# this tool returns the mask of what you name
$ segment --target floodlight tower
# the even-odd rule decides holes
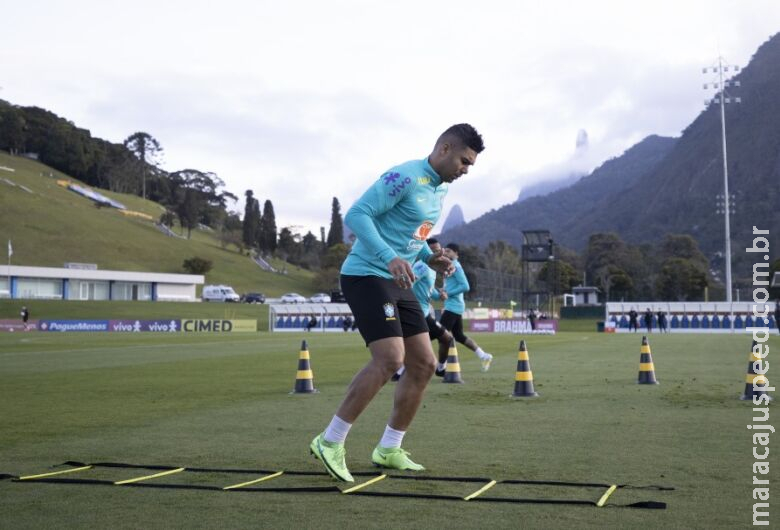
[[[730,69],[736,74],[739,70],[739,66],[728,65],[719,55],[716,66],[702,68],[704,74],[711,73],[718,75],[717,81],[704,84],[704,89],[712,88],[717,90],[715,98],[705,100],[705,105],[712,103],[720,103],[724,183],[723,208],[725,223],[725,248],[726,270],[726,302],[732,303],[731,245],[730,240],[730,217],[731,211],[728,181],[727,150],[726,134],[725,105],[732,102],[741,103],[741,97],[730,98],[726,93],[726,87],[732,85],[738,87],[742,84],[738,80],[732,83],[728,80],[724,80],[724,73],[728,73]]]

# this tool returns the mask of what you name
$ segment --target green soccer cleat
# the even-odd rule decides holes
[[[424,471],[424,467],[412,461],[409,457],[410,453],[400,448],[384,448],[377,445],[372,454],[372,461],[375,466],[385,468],[401,470]]]
[[[310,445],[310,450],[313,455],[323,463],[326,469],[331,476],[338,480],[346,482],[354,482],[354,479],[347,468],[345,462],[345,458],[346,452],[344,444],[329,442],[324,439],[324,433],[321,433],[313,439]]]

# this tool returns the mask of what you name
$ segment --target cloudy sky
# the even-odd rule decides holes
[[[146,131],[159,140],[165,150],[162,168],[171,171],[190,168],[215,172],[237,196],[252,188],[257,198],[273,201],[279,226],[298,226],[302,232],[328,227],[332,197],[338,197],[344,211],[388,166],[428,155],[438,134],[452,123],[470,122],[482,132],[487,147],[468,176],[452,185],[442,220],[452,205],[460,203],[467,221],[514,200],[524,185],[566,174],[572,166],[592,168],[650,134],[677,136],[703,109],[702,69],[723,56],[729,63],[745,66],[759,45],[780,29],[780,3],[775,0],[576,1],[348,0],[180,0],[90,1],[0,0],[0,97],[14,104],[44,107],[107,140],[119,142],[135,131]],[[585,158],[573,158],[578,130],[586,130],[590,141]]]

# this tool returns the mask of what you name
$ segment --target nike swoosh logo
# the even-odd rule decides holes
[[[427,199],[424,197],[417,197],[417,202],[423,202]]]

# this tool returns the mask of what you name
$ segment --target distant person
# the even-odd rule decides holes
[[[306,327],[306,331],[310,331],[318,325],[318,321],[315,315],[312,315],[309,320]]]
[[[536,324],[537,316],[533,308],[529,311],[528,316],[528,318],[531,329],[532,332],[536,330]]]
[[[659,332],[663,333],[668,332],[667,326],[667,322],[666,313],[662,310],[660,308],[656,315],[657,317],[657,321]]]
[[[634,333],[638,331],[638,313],[632,308],[628,314],[629,318],[628,329],[630,332],[633,328]]]
[[[448,275],[455,271],[451,261],[443,255],[432,253],[425,241],[441,215],[442,202],[450,183],[466,175],[484,148],[482,137],[470,124],[462,123],[450,127],[438,137],[429,157],[403,163],[388,170],[372,183],[350,208],[344,218],[344,224],[350,227],[357,238],[341,268],[340,285],[370,353],[370,360],[353,378],[342,401],[324,432],[314,437],[309,446],[311,452],[337,481],[354,482],[345,462],[345,441],[353,424],[402,364],[407,369],[395,388],[393,407],[384,432],[371,456],[372,464],[390,469],[421,471],[426,468],[412,461],[402,446],[403,439],[421,404],[424,392],[437,366],[428,334],[429,330],[420,306],[411,289],[414,282],[412,263],[420,259],[439,272]]]
[[[775,324],[778,329],[778,334],[780,334],[780,299],[777,299],[776,302],[774,313]]]
[[[448,330],[435,320],[435,312],[431,304],[431,300],[447,300],[446,292],[435,288],[436,272],[421,260],[414,263],[412,270],[415,276],[415,281],[412,288],[416,298],[419,302],[428,326],[430,341],[438,340],[438,360],[435,375],[441,377],[445,376],[450,343],[453,337]],[[442,252],[441,244],[434,238],[429,238],[427,242],[430,249],[436,254]],[[404,372],[403,365],[390,380],[397,381]]]
[[[470,286],[462,266],[458,261],[459,253],[459,246],[455,243],[448,243],[444,249],[444,256],[450,259],[456,271],[446,278],[444,289],[447,295],[444,305],[444,310],[440,319],[441,324],[452,334],[456,341],[473,350],[481,362],[483,372],[488,371],[493,358],[491,354],[483,351],[475,341],[464,334],[463,329],[462,314],[465,310],[464,293],[469,292]]]
[[[342,326],[344,332],[348,332],[353,326],[353,321],[352,317],[348,315],[343,319]]]
[[[29,312],[25,305],[23,306],[20,313],[23,324],[24,330],[27,331],[28,329]]]
[[[651,309],[647,308],[645,313],[644,316],[645,324],[648,333],[652,333],[653,319],[653,313]]]

